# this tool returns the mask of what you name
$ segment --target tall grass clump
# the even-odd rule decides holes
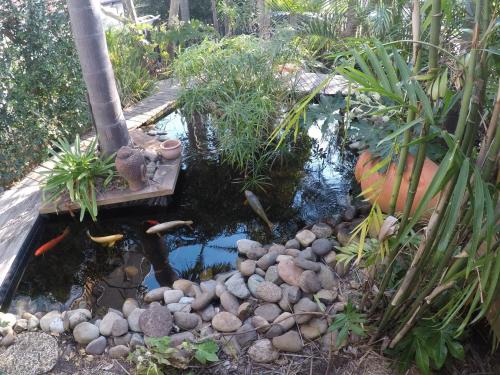
[[[267,141],[281,112],[290,104],[291,97],[284,80],[277,73],[277,65],[285,61],[290,51],[271,42],[267,42],[251,36],[239,36],[234,38],[217,41],[206,40],[199,45],[186,49],[174,63],[174,75],[180,79],[184,89],[180,98],[180,102],[186,114],[190,116],[196,113],[209,114],[224,158],[229,164],[243,172],[245,176],[254,176],[267,167],[276,155],[274,146],[270,147]]]

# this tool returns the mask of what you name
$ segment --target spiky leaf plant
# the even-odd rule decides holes
[[[61,200],[69,197],[70,201],[79,205],[80,209],[80,221],[82,221],[86,211],[95,222],[98,212],[96,198],[97,193],[96,188],[97,179],[103,179],[102,185],[106,187],[115,175],[114,170],[114,155],[104,158],[100,158],[97,153],[97,139],[92,140],[85,151],[81,151],[81,145],[79,136],[77,135],[73,146],[64,138],[58,141],[53,141],[53,148],[49,150],[54,159],[55,165],[51,170],[44,172],[45,178],[42,192],[44,201],[49,202],[53,202],[57,205]]]

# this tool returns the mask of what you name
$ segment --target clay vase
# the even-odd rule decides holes
[[[164,159],[171,160],[177,159],[181,154],[182,150],[182,146],[180,140],[176,139],[171,139],[173,140],[167,140],[160,144],[160,147],[158,151]]]
[[[360,183],[362,191],[367,191],[368,188],[373,187],[374,191],[369,192],[366,197],[372,203],[377,202],[383,212],[389,212],[392,189],[396,179],[397,165],[393,163],[388,167],[386,172],[382,173],[377,172],[370,174],[370,169],[374,167],[379,160],[373,159],[370,151],[364,151],[359,157],[355,170],[355,178]],[[414,214],[438,169],[438,165],[426,158],[423,167],[420,179],[411,209],[411,215]],[[410,153],[407,158],[406,165],[401,183],[395,210],[397,214],[403,212],[406,201],[414,163],[416,158]],[[422,217],[429,217],[433,209],[437,204],[440,195],[437,195],[429,202]]]
[[[146,166],[145,159],[141,151],[127,146],[122,146],[117,153],[115,161],[115,165],[119,175],[124,178],[127,182],[131,191],[137,191],[143,189],[146,185]]]

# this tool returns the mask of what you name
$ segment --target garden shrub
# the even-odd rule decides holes
[[[63,0],[56,0],[49,2],[42,0],[34,0],[16,1],[8,0],[0,3],[0,186],[7,186],[27,172],[29,168],[43,160],[47,155],[47,145],[53,140],[62,136],[71,137],[86,130],[89,125],[84,86],[70,28],[69,19]]]
[[[181,51],[185,46],[215,35],[212,28],[198,21],[194,20],[187,23],[181,23],[168,28],[164,25],[153,26],[149,25],[128,25],[118,28],[112,28],[106,31],[107,44],[121,100],[123,106],[127,107],[137,102],[151,94],[155,86],[156,81],[167,77],[169,73],[169,49],[176,48]]]
[[[122,28],[113,28],[106,31],[106,36],[109,54],[113,69],[122,105],[127,107],[139,101],[150,94],[154,87],[156,80],[155,76],[157,71],[161,69],[161,62],[160,55],[154,51],[153,45],[146,43],[142,33],[134,28],[130,27],[124,27]]]

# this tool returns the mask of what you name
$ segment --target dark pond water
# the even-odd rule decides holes
[[[236,174],[222,163],[211,128],[200,123],[188,125],[180,114],[176,112],[159,121],[155,128],[168,131],[168,137],[181,139],[184,147],[183,162],[175,195],[169,198],[168,204],[155,207],[148,205],[100,210],[98,223],[87,221],[82,223],[68,216],[51,217],[44,220],[44,231],[31,251],[56,236],[68,225],[72,234],[56,247],[40,257],[31,257],[16,293],[13,305],[28,303],[40,309],[67,306],[86,289],[90,293],[86,294],[95,308],[121,307],[124,298],[135,297],[146,289],[170,284],[178,277],[193,279],[203,278],[235,268],[237,256],[235,245],[238,239],[249,238],[266,243],[283,242],[293,237],[297,230],[340,212],[347,203],[353,175],[354,157],[347,151],[341,151],[335,139],[323,139],[318,126],[309,129],[309,139],[302,140],[293,151],[295,156],[289,164],[274,168],[271,178],[272,186],[265,192],[256,191],[271,221],[277,225],[272,233],[245,203],[241,184],[235,183]],[[193,230],[187,227],[168,232],[161,236],[145,234],[146,220],[168,221],[173,220],[194,220]],[[86,234],[87,229],[95,236],[121,233],[126,237],[113,248],[105,248],[91,241]]]

